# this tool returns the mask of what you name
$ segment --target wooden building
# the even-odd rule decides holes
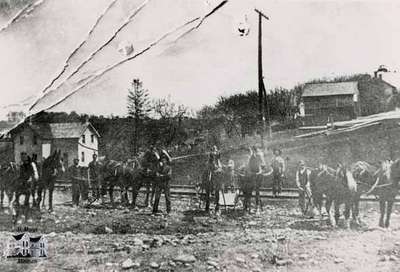
[[[332,121],[341,121],[350,120],[362,115],[368,115],[391,110],[389,106],[394,95],[397,91],[395,87],[379,78],[372,78],[368,75],[357,81],[334,82],[316,83],[309,83],[304,86],[302,97],[302,102],[300,105],[300,114],[303,118],[305,124],[310,125],[317,125],[326,124]]]
[[[10,131],[11,137],[13,144],[14,156],[15,162],[19,164],[21,161],[21,153],[24,152],[31,156],[35,153],[40,161],[49,156],[55,150],[60,150],[66,167],[73,164],[73,159],[78,158],[81,166],[87,166],[92,159],[92,155],[98,152],[98,144],[100,136],[96,129],[88,122],[84,123],[75,122],[73,123],[33,123],[25,122]]]

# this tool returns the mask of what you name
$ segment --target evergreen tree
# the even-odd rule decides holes
[[[132,118],[133,122],[132,130],[133,128],[132,137],[132,150],[133,154],[137,154],[139,147],[139,137],[140,131],[142,131],[144,119],[148,116],[151,111],[151,109],[148,90],[143,88],[143,83],[138,79],[134,79],[131,84],[131,88],[128,91],[128,101],[127,106],[128,112],[128,116]]]

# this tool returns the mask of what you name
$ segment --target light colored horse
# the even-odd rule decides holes
[[[358,162],[354,172],[354,175],[357,181],[368,188],[365,192],[365,194],[370,194],[375,195],[379,199],[380,213],[379,226],[388,228],[390,224],[390,219],[395,198],[398,193],[400,176],[400,160],[393,161],[389,160],[384,160],[381,164],[379,168],[374,167],[366,162]]]

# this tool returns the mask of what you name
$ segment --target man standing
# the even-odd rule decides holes
[[[29,207],[29,201],[30,195],[31,183],[33,183],[34,177],[34,169],[33,169],[30,157],[25,152],[21,154],[21,159],[22,163],[20,167],[19,180],[18,184],[18,188],[16,192],[16,202],[18,206],[19,204],[19,199],[21,194],[25,194],[24,205],[28,207]]]
[[[273,170],[273,196],[275,197],[281,193],[282,187],[283,177],[284,179],[285,168],[286,168],[284,159],[281,156],[282,152],[278,149],[274,149],[273,154],[274,152],[274,157],[272,161],[271,166]]]
[[[153,208],[153,214],[157,214],[158,212],[158,208],[159,202],[161,195],[162,192],[164,192],[166,205],[166,210],[168,214],[169,214],[171,210],[170,191],[170,183],[172,175],[172,169],[170,165],[169,164],[168,157],[166,156],[161,156],[161,162],[159,163],[157,172],[156,177],[155,196]]]
[[[264,177],[262,174],[266,166],[264,155],[263,151],[258,147],[254,147],[254,150],[256,159],[258,166],[258,171],[255,178],[255,184],[256,204],[256,212],[259,213],[260,205],[261,207],[260,191]]]
[[[97,154],[93,154],[92,159],[88,166],[89,174],[90,185],[92,190],[92,197],[95,199],[100,199],[100,196],[103,196],[101,190],[100,192],[101,187],[100,172],[100,166],[97,160]]]
[[[303,215],[306,215],[307,211],[309,207],[312,208],[314,207],[311,192],[311,186],[310,182],[311,170],[307,168],[306,169],[305,163],[302,159],[299,163],[299,164],[298,168],[296,172],[296,184],[298,188],[299,192],[299,203],[300,209]]]
[[[79,159],[75,158],[73,161],[73,165],[68,169],[68,176],[71,182],[72,186],[72,199],[73,207],[75,208],[79,206],[79,201],[81,193],[83,190],[83,185],[84,187],[83,181],[80,176]]]
[[[211,194],[214,193],[215,203],[215,210],[217,214],[219,211],[219,193],[221,190],[221,177],[223,172],[221,163],[220,159],[221,155],[217,147],[214,145],[211,150],[208,158],[206,170],[206,174],[203,178],[205,183],[206,199],[206,209],[205,207],[206,212],[209,212],[211,199]]]

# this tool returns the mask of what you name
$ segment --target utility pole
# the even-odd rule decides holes
[[[269,107],[266,95],[265,87],[263,81],[262,53],[262,19],[270,20],[268,19],[270,18],[257,9],[254,10],[258,15],[258,85],[259,107],[259,113],[261,132],[260,130],[261,141],[261,145],[264,149],[264,136],[266,125],[265,111],[267,112],[268,134],[269,137],[271,137],[271,130],[269,116]],[[265,104],[264,103],[265,100]],[[265,109],[264,106],[265,105]]]

